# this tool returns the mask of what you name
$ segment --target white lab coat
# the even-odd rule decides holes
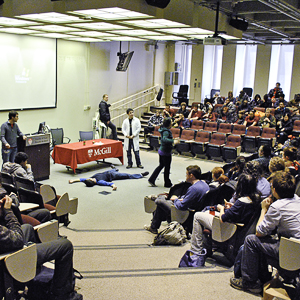
[[[139,150],[139,135],[141,128],[141,124],[139,119],[135,117],[133,117],[132,124],[132,135],[134,136],[133,140],[134,150],[137,151]],[[129,136],[130,130],[129,120],[127,117],[123,122],[122,126],[122,130],[124,137],[124,148],[127,152],[129,143],[129,138],[126,138],[126,136]]]

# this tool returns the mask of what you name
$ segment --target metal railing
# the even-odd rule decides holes
[[[158,101],[157,102],[156,97],[160,87],[160,85],[156,85],[151,87],[128,97],[122,99],[111,104],[110,109],[111,120],[117,127],[121,127],[124,119],[127,117],[126,110],[130,108],[134,109],[135,115],[137,117],[140,119],[143,114],[144,113],[150,110],[150,105],[157,105]]]

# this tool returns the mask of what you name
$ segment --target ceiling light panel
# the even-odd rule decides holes
[[[58,33],[41,33],[37,34],[34,34],[34,36],[37,36],[51,38],[63,38],[74,37],[74,36],[66,34]]]
[[[151,18],[152,16],[145,14],[116,7],[112,7],[114,8],[93,9],[87,10],[80,10],[72,12],[70,13],[78,14],[88,17],[97,18],[105,20],[121,20],[132,19],[147,18]]]
[[[87,37],[97,37],[101,38],[104,37],[102,38],[112,37],[116,37],[117,35],[110,33],[103,32],[97,31],[84,31],[86,32],[82,31],[84,32],[69,32],[69,34],[71,34]]]
[[[20,18],[22,18],[39,21],[54,23],[58,23],[75,22],[86,22],[89,20],[83,20],[78,17],[74,16],[71,16],[64,14],[53,12],[48,12],[50,13],[31,14],[25,15],[21,15]]]
[[[94,38],[90,38],[86,37],[87,38],[81,37],[75,37],[73,38],[68,38],[67,40],[82,42],[103,42],[104,40]]]
[[[171,27],[176,28],[189,27],[191,26],[180,23],[171,21],[164,19],[152,19],[150,20],[139,20],[125,21],[119,22],[125,24],[132,25],[137,27],[148,28],[166,28]]]
[[[165,35],[164,37],[164,35],[160,36],[158,35],[154,35],[156,36],[145,36],[145,38],[153,40],[160,40],[164,41],[169,40],[175,40],[173,41],[178,40],[178,41],[181,40],[187,40],[187,38],[183,37],[169,35]]]
[[[28,27],[28,29],[32,29],[45,31],[50,32],[67,32],[74,31],[74,28],[72,27],[63,26],[55,25],[44,25],[42,26],[36,26]],[[75,30],[82,31],[83,31],[83,29],[77,29]]]
[[[28,34],[39,33],[39,31],[29,30],[30,29],[16,28],[9,28],[1,27],[0,30],[0,32],[2,32],[16,34]]]
[[[214,32],[207,30],[206,30],[199,28],[173,28],[169,29],[158,29],[158,31],[164,32],[172,34],[186,35],[201,34],[210,35],[208,34],[213,34]]]
[[[10,18],[4,17],[0,17],[0,25],[9,26],[24,26],[35,25],[39,25],[39,23],[34,22],[25,20],[21,20]]]
[[[145,30],[140,29],[142,30],[120,30],[112,31],[112,33],[120,34],[121,35],[138,36],[156,35],[162,35],[164,34],[155,32],[151,31]]]
[[[128,36],[119,36],[117,37],[111,37],[107,38],[107,40],[114,41],[146,41],[146,39],[139,38]]]
[[[129,29],[128,27],[124,26],[118,25],[102,22],[97,22],[95,23],[77,24],[72,24],[72,26],[81,28],[97,30],[112,30],[125,29]]]

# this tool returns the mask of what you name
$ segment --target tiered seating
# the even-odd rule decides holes
[[[260,138],[258,138],[258,147],[262,146],[263,145],[270,145],[268,146],[273,147],[275,146],[276,138],[276,129],[274,128],[263,128],[263,130]]]
[[[248,152],[253,153],[257,151],[257,139],[259,138],[260,134],[260,127],[255,126],[252,126],[248,127],[247,133],[244,137],[244,146],[245,152]]]
[[[212,132],[217,132],[218,123],[216,122],[206,122],[205,125],[204,130],[207,131],[214,133]]]
[[[297,136],[298,138],[300,134],[300,120],[295,120],[293,126],[293,135]]]
[[[149,135],[150,148],[155,149],[159,147],[159,142],[160,134],[158,130],[160,126],[155,126],[154,131],[151,135]]]
[[[236,135],[229,135],[227,139],[227,143],[226,144],[223,148],[223,158],[226,162],[229,161],[234,160],[240,155],[241,149],[241,137]]]
[[[205,123],[201,120],[193,120],[191,127],[192,130],[197,130],[195,131],[202,130],[203,130],[204,124]]]
[[[206,131],[198,131],[196,134],[195,140],[194,142],[190,144],[191,148],[191,152],[193,155],[200,154],[205,154],[206,152],[206,147],[209,142],[210,138],[210,133]]]
[[[232,125],[227,123],[221,123],[219,126],[218,131],[216,132],[220,133],[223,133],[227,135],[231,134]]]

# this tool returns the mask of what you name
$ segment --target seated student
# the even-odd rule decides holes
[[[234,113],[229,113],[229,110],[227,106],[223,106],[219,115],[218,116],[218,120],[216,120],[220,123],[227,123],[231,124],[235,122],[237,118],[236,114]]]
[[[293,124],[289,114],[286,114],[283,118],[283,119],[278,122],[276,127],[277,141],[279,146],[285,142],[288,138],[288,136],[292,134],[293,128]]]
[[[196,104],[195,103],[192,107],[192,108],[188,116],[188,118],[190,121],[194,120],[198,120],[202,117],[203,113],[201,110],[198,110],[198,105]]]
[[[238,114],[237,119],[234,123],[234,124],[243,125],[245,121],[245,112],[243,111],[239,111]]]
[[[223,168],[219,167],[216,167],[212,169],[212,180],[210,184],[209,185],[210,190],[214,189],[220,186],[220,185],[225,183],[229,181],[229,179],[228,177],[224,175],[224,171]]]
[[[251,104],[249,104],[252,109],[255,107],[261,106],[260,105],[262,102],[261,96],[258,94],[256,94],[252,101],[249,103]]]
[[[225,102],[222,108],[224,107],[228,107],[228,111],[231,115],[231,113],[236,113],[236,107],[232,100],[231,101],[229,97],[225,99]]]
[[[243,125],[245,125],[247,129],[250,126],[255,126],[257,125],[259,121],[259,117],[257,117],[255,116],[255,112],[256,111],[252,110],[248,113],[250,114],[246,117]]]
[[[274,202],[269,198],[264,199],[261,204],[261,214],[256,227],[256,234],[252,234],[247,236],[244,243],[244,248],[242,254],[241,268],[242,278],[230,278],[230,284],[234,288],[255,293],[261,293],[264,282],[260,282],[259,277],[268,272],[268,266],[267,257],[279,262],[279,247],[280,239],[270,235],[276,230],[278,235],[283,237],[300,239],[300,221],[299,217],[300,205],[300,198],[295,193],[296,184],[295,179],[290,173],[281,171],[276,173],[272,180],[272,194],[276,201]]]
[[[160,126],[163,122],[163,118],[160,113],[160,110],[156,110],[155,114],[151,116],[148,122],[148,126],[144,128],[144,135],[146,138],[146,135],[153,132],[155,127],[156,126]]]
[[[264,177],[268,178],[270,174],[269,169],[269,163],[271,158],[272,152],[272,150],[270,146],[268,145],[261,145],[258,151],[259,158],[254,159],[253,161],[258,161],[262,169],[264,176]]]
[[[248,100],[246,99],[244,100],[243,101],[238,107],[237,109],[238,113],[240,111],[245,111],[243,112],[248,113],[251,109],[250,105],[248,104]]]
[[[210,108],[212,112],[213,110],[213,106],[210,100],[211,99],[205,98],[204,101],[204,105],[203,110],[206,114]]]
[[[289,170],[290,169],[286,168],[285,161],[284,159],[278,156],[275,156],[271,158],[269,164],[269,170],[271,174],[270,175],[267,179],[270,183],[274,176],[278,171],[282,171],[289,172]]]
[[[67,238],[60,238],[50,242],[40,243],[36,244],[37,254],[37,267],[39,267],[46,262],[54,260],[55,262],[55,270],[51,289],[52,295],[51,299],[56,300],[81,300],[83,299],[82,295],[74,291],[73,282],[73,245]],[[10,197],[6,196],[0,200],[0,247],[0,252],[4,253],[16,250],[22,249],[24,245],[30,242],[37,243],[32,225],[26,224],[21,226],[18,221],[11,208],[12,200]]]
[[[268,94],[265,94],[261,100],[261,102],[259,106],[260,107],[267,108],[271,108],[272,104],[270,98],[269,99]]]
[[[245,166],[246,162],[245,157],[243,156],[238,156],[235,162],[235,166],[229,170],[229,171],[227,175],[230,180],[234,180],[237,181],[239,176],[241,175]]]
[[[288,148],[284,148],[282,157],[285,161],[285,165],[289,170],[292,175],[295,176],[299,174],[299,167],[300,165],[298,161],[297,160],[297,148],[295,147],[286,147]]]
[[[170,104],[166,104],[166,106],[164,110],[163,111],[163,117],[166,118],[171,118],[171,119],[175,116],[175,112],[172,108],[171,110]]]
[[[285,107],[288,105],[288,101],[285,100],[285,96],[282,92],[281,94],[280,92],[279,97],[276,101],[274,105],[275,108],[278,107],[280,102],[283,102]]]
[[[217,120],[217,116],[216,113],[213,112],[213,108],[211,107],[209,107],[207,112],[203,115],[201,119],[204,121],[216,122],[215,121]]]
[[[242,89],[239,94],[234,101],[234,105],[235,104],[238,106],[242,104],[242,102],[243,104],[246,99],[247,101],[247,105],[249,101],[249,97]]]
[[[4,163],[2,168],[2,172],[4,172],[10,174],[14,176],[17,176],[34,181],[34,178],[30,163],[29,165],[28,162],[28,156],[26,153],[22,152],[18,152],[16,155],[14,163],[8,162]]]
[[[69,184],[75,183],[77,182],[81,182],[85,183],[87,187],[93,187],[94,185],[105,186],[109,186],[113,188],[113,190],[117,190],[117,186],[111,181],[117,180],[132,179],[139,179],[144,177],[148,175],[149,173],[150,172],[145,172],[137,174],[133,174],[121,173],[117,172],[120,170],[114,168],[114,169],[107,171],[99,173],[97,173],[91,177],[86,179],[86,178],[75,179],[73,180],[69,180]]]
[[[171,211],[171,206],[174,205],[177,209],[182,210],[186,210],[195,207],[209,189],[209,187],[206,182],[199,179],[201,175],[201,170],[199,166],[195,165],[191,165],[186,168],[186,182],[193,184],[188,188],[188,189],[185,195],[180,199],[176,196],[172,196],[169,200],[161,199],[157,199],[155,202],[157,205],[155,212],[153,214],[153,218],[150,225],[145,225],[144,229],[152,233],[157,234],[161,224],[161,222],[166,220],[170,221]]]
[[[265,112],[265,115],[260,118],[258,124],[258,126],[261,126],[263,128],[275,128],[276,124],[276,120],[274,116],[271,115],[271,109],[269,108],[267,108]]]
[[[185,116],[181,113],[179,114],[177,114],[174,120],[173,127],[178,128],[184,129],[189,128],[190,128],[190,120],[184,117]]]
[[[226,103],[226,100],[229,100],[229,102],[233,103],[233,102],[235,98],[233,97],[233,93],[234,92],[230,91],[228,92],[228,96],[225,100]]]
[[[278,125],[279,125],[279,121],[283,120],[283,118],[286,114],[290,115],[290,111],[289,108],[285,107],[283,102],[281,102],[283,101],[279,102],[279,106],[276,108],[275,113],[275,117],[277,124]]]
[[[215,92],[215,93],[211,101],[212,105],[215,106],[217,104],[224,104],[224,102],[221,96],[220,97],[220,92]]]
[[[239,178],[237,185],[236,192],[237,199],[235,203],[231,205],[225,201],[225,206],[218,204],[217,209],[220,213],[219,217],[221,222],[226,222],[247,224],[250,220],[255,210],[258,199],[255,188],[256,184],[256,180],[251,176],[247,174],[242,174]],[[196,254],[200,255],[204,253],[203,240],[203,228],[207,229],[212,230],[212,224],[214,216],[208,213],[209,211],[205,212],[196,212],[194,216],[193,229],[191,240],[191,250]],[[204,266],[205,262],[205,256],[201,256],[203,257],[202,265]]]
[[[183,102],[180,104],[181,106],[177,112],[177,114],[183,114],[185,118],[187,118],[189,114],[189,112],[187,110],[187,106],[185,102]]]

